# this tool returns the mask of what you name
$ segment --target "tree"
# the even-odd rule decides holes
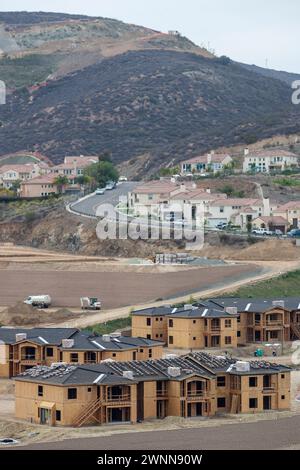
[[[59,194],[61,194],[63,191],[64,186],[68,184],[68,178],[66,176],[60,175],[56,177],[54,181],[54,184],[57,186]]]
[[[90,177],[93,181],[92,185],[94,186],[96,185],[100,187],[104,187],[109,181],[117,182],[119,177],[119,173],[111,162],[105,161],[100,161],[97,163],[95,163],[86,168],[84,175]]]
[[[21,182],[20,180],[18,180],[14,181],[11,185],[11,188],[10,189],[15,193],[17,193],[20,188]]]
[[[80,175],[75,178],[75,183],[80,184],[78,185],[84,186],[89,185],[91,182],[91,177],[87,175]]]

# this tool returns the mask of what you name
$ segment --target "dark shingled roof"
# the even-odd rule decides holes
[[[61,385],[80,385],[136,383],[146,381],[152,381],[183,380],[190,377],[197,376],[209,378],[213,378],[220,373],[229,373],[235,375],[245,375],[272,374],[291,371],[289,367],[282,365],[269,363],[264,361],[250,361],[250,371],[237,371],[235,365],[237,360],[227,356],[213,356],[206,353],[198,352],[184,356],[165,359],[142,361],[121,362],[105,361],[99,364],[91,365],[72,366],[68,365],[54,365],[53,367],[39,366],[29,369],[15,378],[19,381],[28,381],[36,383],[45,383]],[[178,368],[179,373],[174,377],[170,372],[169,367],[174,368]],[[124,376],[124,372],[132,372],[132,379]]]

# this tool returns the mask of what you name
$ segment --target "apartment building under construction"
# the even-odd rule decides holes
[[[192,353],[188,355],[156,360],[121,362],[106,361],[100,364],[68,365],[38,366],[24,372],[15,379],[16,417],[35,423],[76,427],[93,424],[134,423],[150,419],[162,419],[168,416],[175,416],[187,418],[211,417],[221,413],[255,413],[273,410],[288,410],[290,406],[290,369],[286,366],[264,362],[243,362],[227,357],[216,357],[203,353]]]
[[[178,308],[167,306],[136,311],[132,312],[132,334],[154,340],[160,340],[165,342],[169,348],[195,349],[212,348],[226,348],[235,347],[252,343],[281,343],[300,339],[300,297],[296,298],[274,299],[255,299],[221,298],[200,301],[194,304]]]

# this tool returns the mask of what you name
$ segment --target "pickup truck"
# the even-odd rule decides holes
[[[270,236],[274,235],[273,234],[273,232],[269,230],[263,228],[259,228],[257,229],[253,229],[252,232],[253,235]]]

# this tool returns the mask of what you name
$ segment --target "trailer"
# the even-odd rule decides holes
[[[94,297],[93,298],[87,297],[81,297],[80,301],[82,310],[101,310],[102,305],[98,298]]]

